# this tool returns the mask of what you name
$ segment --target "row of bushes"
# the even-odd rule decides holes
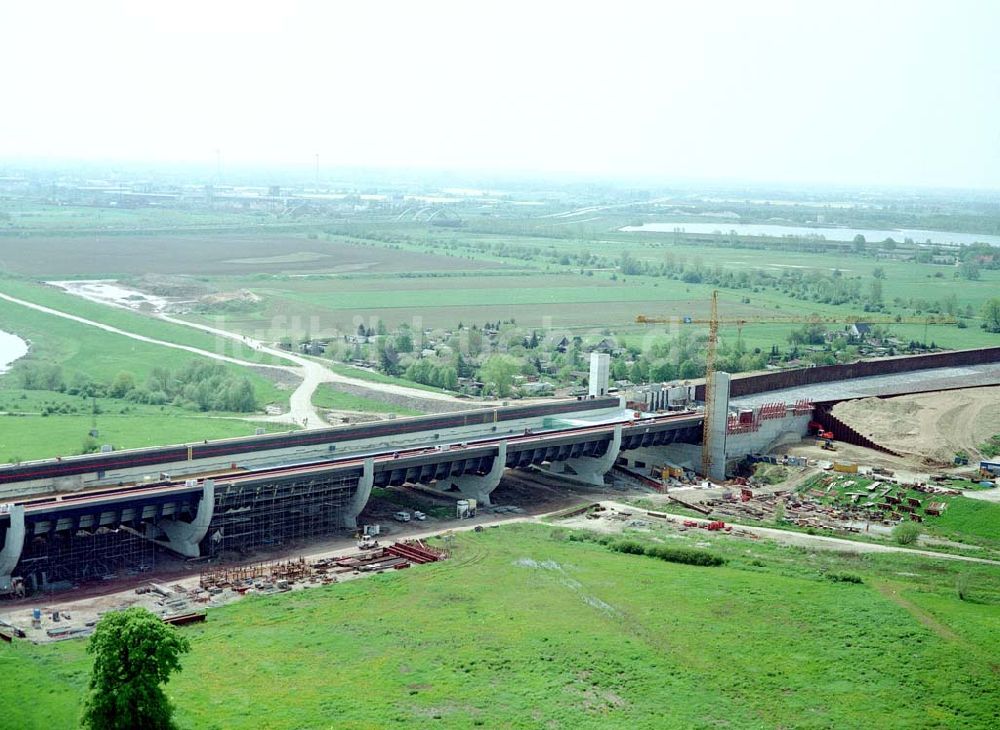
[[[559,531],[557,539],[567,539],[572,542],[595,542],[617,552],[634,555],[643,555],[671,562],[699,566],[715,567],[724,565],[727,561],[721,556],[702,550],[648,544],[632,539],[617,539],[610,535],[606,535],[576,529],[566,534]],[[836,583],[863,584],[863,578],[855,573],[837,572],[824,572],[821,577]],[[749,564],[755,567],[766,567],[765,562],[759,559],[752,559]],[[964,600],[969,600],[964,597],[960,586],[959,595]]]
[[[628,554],[643,555],[660,559],[669,562],[700,566],[714,567],[724,565],[726,561],[720,556],[701,550],[671,547],[659,545],[648,545],[632,540],[624,540],[609,544],[611,550]]]
[[[825,574],[825,578],[834,582],[841,582],[855,584],[860,584],[864,582],[861,577],[855,574],[849,573],[842,573],[830,572]]]

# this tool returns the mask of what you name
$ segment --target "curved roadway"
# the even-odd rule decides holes
[[[186,351],[202,357],[246,367],[268,368],[290,372],[303,379],[291,395],[289,412],[278,416],[265,417],[261,420],[296,424],[306,428],[319,428],[327,426],[312,403],[313,393],[322,382],[340,383],[408,397],[439,401],[464,402],[450,395],[392,384],[377,384],[377,388],[371,382],[334,373],[319,362],[273,347],[254,339],[222,329],[193,323],[164,314],[155,315],[161,319],[239,342],[276,357],[291,362],[295,365],[275,365],[256,363],[191,346],[179,344],[142,335],[5,294],[0,291],[0,299],[38,311],[147,343]],[[92,300],[106,305],[105,300]],[[130,307],[121,307],[134,312]]]

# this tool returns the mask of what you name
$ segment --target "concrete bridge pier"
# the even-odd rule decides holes
[[[187,558],[195,558],[200,557],[200,543],[207,533],[211,521],[214,513],[215,497],[215,486],[213,480],[206,480],[203,485],[203,494],[194,520],[190,523],[174,519],[168,519],[157,522],[156,527],[167,536],[167,541],[155,540],[155,542]]]
[[[355,492],[343,515],[342,526],[347,529],[356,529],[358,516],[364,508],[371,495],[374,482],[374,459],[368,458],[363,461],[363,471]]]
[[[505,469],[507,453],[507,441],[501,441],[498,446],[498,453],[494,459],[490,471],[484,475],[464,475],[456,477],[449,477],[443,480],[445,490],[453,487],[458,489],[465,497],[476,500],[479,505],[486,506],[491,505],[490,495],[499,484]]]
[[[720,483],[726,479],[728,424],[729,407],[731,383],[731,374],[717,370],[713,375],[713,401],[711,413],[706,412],[705,417],[712,432],[710,455],[711,461],[710,472],[702,476]]]
[[[604,486],[604,475],[610,471],[619,455],[622,438],[622,425],[615,425],[613,438],[604,455],[597,457],[578,457],[552,463],[549,468],[550,472],[561,477],[595,486]]]
[[[24,505],[12,505],[9,512],[10,521],[3,547],[0,551],[0,596],[12,591],[12,573],[20,558],[24,543],[25,531]]]

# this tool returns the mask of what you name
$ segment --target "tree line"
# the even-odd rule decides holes
[[[14,369],[15,381],[25,390],[46,390],[89,398],[112,398],[139,404],[158,405],[170,405],[201,411],[251,412],[258,410],[256,396],[250,379],[232,373],[221,363],[193,360],[177,371],[155,366],[144,381],[140,382],[136,375],[127,371],[121,371],[109,382],[99,381],[79,371],[66,381],[58,364],[23,362]]]

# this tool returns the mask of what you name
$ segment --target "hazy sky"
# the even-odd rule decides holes
[[[401,166],[563,172],[659,179],[706,178],[1000,188],[1000,0],[735,2],[510,2],[295,2],[288,0],[177,0],[125,2],[10,0],[0,6],[0,158],[30,157],[214,162],[217,148],[227,164],[311,165],[317,152],[323,165]]]

